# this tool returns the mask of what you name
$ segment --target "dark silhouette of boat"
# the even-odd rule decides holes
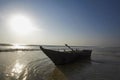
[[[74,50],[67,45],[65,45],[73,51],[57,51],[43,48],[41,45],[40,48],[53,62],[57,65],[60,65],[70,63],[78,59],[83,59],[81,60],[86,59],[90,59],[91,54],[92,50]]]

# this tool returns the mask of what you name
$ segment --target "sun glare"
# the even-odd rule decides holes
[[[34,29],[34,27],[31,20],[30,21],[29,17],[26,16],[21,14],[14,14],[16,15],[12,15],[9,19],[8,24],[9,22],[9,25],[14,32],[20,34],[26,34],[32,32]]]
[[[19,63],[16,63],[13,69],[12,68],[12,72],[16,73],[20,73],[22,71],[23,65]]]
[[[18,78],[21,72],[23,71],[24,65],[20,63],[17,61],[16,62],[14,65],[12,70],[11,71],[11,76],[13,76],[17,78]]]
[[[12,48],[15,49],[25,49],[25,46],[24,46],[18,44],[14,44]]]

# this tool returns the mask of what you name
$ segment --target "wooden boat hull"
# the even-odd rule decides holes
[[[65,64],[72,62],[78,59],[90,59],[91,53],[93,51],[89,50],[78,51],[72,52],[74,51],[68,52],[63,52],[57,51],[46,49],[45,49],[42,47],[39,48],[53,61],[56,65]]]

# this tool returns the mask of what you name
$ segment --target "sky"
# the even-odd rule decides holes
[[[8,43],[25,44],[29,44],[58,45],[63,45],[66,43],[70,45],[85,46],[119,46],[120,44],[120,0],[0,0],[0,43]]]

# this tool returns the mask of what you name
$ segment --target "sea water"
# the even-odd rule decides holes
[[[39,46],[0,46],[0,50],[4,50],[3,52],[0,52],[0,80],[120,80],[120,75],[119,77],[120,71],[120,47],[98,47],[84,46],[79,47],[77,46],[72,48],[83,49],[92,49],[93,51],[91,56],[91,60],[87,60],[77,61],[76,62],[64,65],[59,65],[59,66],[54,64],[39,48]],[[62,46],[45,46],[46,48],[51,49],[57,50],[68,49]],[[19,51],[21,50],[15,51],[10,51],[10,50],[11,49],[28,49],[28,51]],[[33,49],[33,51],[29,51],[29,49]],[[9,51],[4,51],[7,50],[8,49],[9,49]]]

